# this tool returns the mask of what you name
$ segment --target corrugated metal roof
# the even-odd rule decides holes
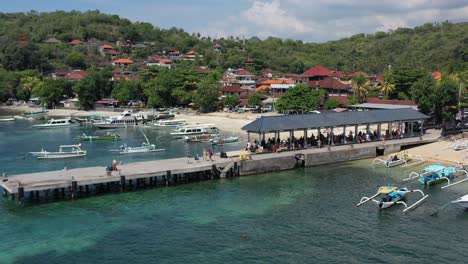
[[[352,107],[359,108],[378,109],[396,109],[411,108],[416,110],[418,107],[415,105],[405,105],[387,104],[369,103],[364,103],[360,104],[357,104],[349,106]]]
[[[327,112],[319,114],[279,115],[281,116],[264,116],[242,127],[243,130],[254,132],[269,132],[276,131],[299,130],[309,128],[330,127],[332,126],[337,127],[345,125],[367,124],[378,123],[383,123],[395,121],[400,121],[423,120],[430,117],[413,109],[408,108],[406,109],[380,110],[368,111],[353,111],[337,113],[335,112]]]

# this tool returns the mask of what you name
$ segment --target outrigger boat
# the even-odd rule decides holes
[[[38,158],[39,159],[60,159],[65,158],[82,157],[87,155],[86,149],[85,151],[80,148],[81,144],[77,144],[79,145],[60,145],[59,150],[58,152],[50,152],[46,151],[43,149],[39,152],[28,152],[32,155]],[[68,149],[70,150],[68,151],[64,151]]]
[[[97,141],[112,141],[121,140],[120,135],[113,133],[108,132],[106,135],[98,136],[100,135],[94,136],[88,135],[84,133],[80,136],[79,136],[76,138],[82,141],[92,142]]]
[[[428,197],[428,195],[425,195],[422,191],[418,189],[414,190],[410,190],[405,187],[399,188],[390,184],[389,186],[384,186],[379,188],[376,194],[370,197],[362,197],[360,201],[356,206],[359,206],[369,201],[373,201],[378,205],[380,209],[384,209],[392,206],[396,204],[401,204],[405,206],[403,213],[414,208],[418,205]],[[413,192],[417,192],[421,194],[422,198],[417,201],[409,206],[406,202],[402,201],[408,193],[412,193]],[[384,195],[380,201],[373,199],[380,195]]]
[[[418,181],[422,184],[430,186],[439,183],[443,181],[447,181],[447,186],[441,187],[443,188],[457,184],[461,182],[451,183],[451,181],[458,175],[463,173],[466,175],[468,180],[468,172],[465,170],[460,170],[462,169],[457,170],[457,166],[451,166],[447,167],[442,165],[436,164],[423,168],[422,173],[415,172],[411,172],[408,177],[403,181],[409,181],[418,178]]]
[[[146,140],[146,142],[142,143],[142,145],[138,147],[130,147],[125,144],[120,146],[120,148],[116,150],[110,150],[115,152],[119,152],[119,154],[130,154],[145,153],[158,152],[165,151],[165,149],[157,149],[155,145],[156,144],[151,144],[146,136],[142,130],[140,129],[142,133]]]
[[[187,121],[184,119],[175,119],[171,120],[158,120],[157,122],[153,123],[153,126],[159,128],[175,128],[178,126],[183,126],[187,124]]]
[[[373,167],[377,164],[381,164],[388,168],[397,166],[405,164],[401,167],[406,167],[419,164],[425,162],[422,156],[420,155],[412,155],[408,154],[405,150],[405,152],[398,154],[392,155],[388,158],[384,160],[382,159],[377,158],[373,160],[372,165]]]
[[[15,120],[15,118],[13,117],[9,117],[11,118],[0,118],[0,122],[16,121]]]
[[[220,138],[220,135],[216,134],[203,134],[199,135],[185,136],[184,137],[183,139],[187,142],[191,143],[204,142],[210,142],[213,140]]]
[[[231,136],[226,138],[214,139],[210,140],[210,143],[213,145],[221,145],[230,143],[234,143],[239,141],[239,137]]]

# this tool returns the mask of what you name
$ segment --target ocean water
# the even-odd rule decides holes
[[[369,167],[371,160],[358,161],[224,180],[208,181],[166,188],[157,188],[119,194],[111,194],[70,201],[60,201],[20,207],[14,202],[0,198],[0,263],[466,263],[468,259],[466,245],[468,213],[458,207],[449,207],[435,216],[429,216],[447,202],[467,193],[468,185],[461,184],[450,190],[442,190],[437,186],[423,189],[430,197],[416,209],[405,214],[399,205],[385,210],[378,210],[375,204],[366,204],[360,207],[353,206],[365,195],[372,195],[381,185],[392,184],[414,188],[422,187],[416,182],[405,183],[401,180],[418,167],[385,169]],[[41,137],[29,137],[19,131],[9,136],[24,152],[27,144],[40,144]],[[16,170],[45,169],[63,164],[28,165],[27,161],[10,158],[9,162],[30,168]],[[1,141],[2,156],[12,152],[13,143]],[[418,195],[409,194],[408,203],[415,201]],[[3,145],[8,145],[11,151],[5,151]],[[17,167],[8,163],[8,169]]]

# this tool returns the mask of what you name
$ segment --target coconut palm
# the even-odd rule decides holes
[[[362,103],[364,98],[366,98],[366,97],[368,93],[368,89],[370,85],[370,83],[367,78],[363,75],[358,75],[352,78],[352,87],[354,95],[354,96],[358,101]]]
[[[395,90],[395,85],[390,83],[388,80],[384,79],[381,86],[381,92],[385,94],[385,99],[389,99],[388,95]]]

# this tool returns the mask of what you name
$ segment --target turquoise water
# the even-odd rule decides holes
[[[369,160],[358,161],[226,180],[209,181],[167,188],[157,188],[119,194],[110,194],[72,201],[64,201],[19,207],[13,202],[0,198],[0,263],[466,263],[468,256],[466,245],[468,213],[457,207],[449,207],[436,217],[429,215],[448,201],[466,193],[468,185],[459,185],[450,190],[440,190],[438,186],[424,189],[431,196],[422,205],[409,213],[404,214],[398,205],[380,212],[374,204],[367,204],[357,208],[353,205],[364,195],[371,195],[382,185],[395,183],[412,188],[421,187],[416,181],[403,185],[401,179],[420,167],[413,168],[371,169]],[[417,195],[409,195],[409,202],[414,201]],[[10,160],[24,165],[29,164],[24,161]]]

